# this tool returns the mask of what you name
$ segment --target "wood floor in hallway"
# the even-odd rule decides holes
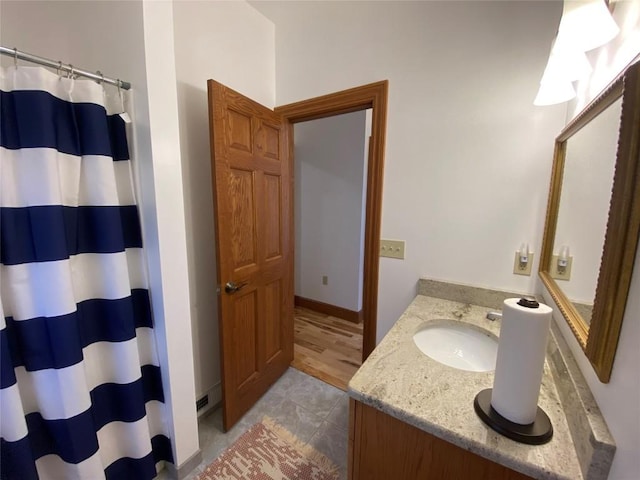
[[[348,382],[361,365],[362,349],[362,323],[358,324],[296,306],[294,314],[294,359],[291,366],[336,387],[346,391]]]

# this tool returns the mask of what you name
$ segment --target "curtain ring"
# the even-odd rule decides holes
[[[104,83],[104,74],[102,72],[98,71],[95,73],[101,77],[100,80],[97,80],[97,83],[101,85]]]
[[[72,79],[73,81],[75,73],[74,72],[74,68],[72,64],[69,64],[70,70],[68,78]]]
[[[56,70],[58,76],[61,77],[62,63],[61,61],[58,61],[58,66]]]
[[[18,66],[18,52],[17,48],[14,47],[14,66],[17,70]]]

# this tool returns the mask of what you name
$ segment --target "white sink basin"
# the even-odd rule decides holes
[[[495,369],[498,344],[497,338],[479,328],[464,323],[452,321],[441,323],[436,321],[433,325],[427,325],[414,334],[413,339],[416,345],[424,354],[437,361],[448,366],[462,370],[480,372],[490,371]]]

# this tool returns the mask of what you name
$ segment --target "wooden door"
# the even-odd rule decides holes
[[[291,126],[271,110],[210,79],[208,84],[217,260],[218,264],[219,316],[222,380],[223,424],[225,430],[230,429],[286,370],[293,359],[293,291],[292,172],[289,142]]]

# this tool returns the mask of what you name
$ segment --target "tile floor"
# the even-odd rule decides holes
[[[185,479],[194,480],[210,463],[242,434],[265,415],[270,417],[301,440],[311,445],[331,459],[340,469],[340,479],[347,479],[348,396],[345,392],[290,367],[286,372],[241,420],[227,433],[222,432],[221,409],[207,416],[199,422],[199,437],[203,460]],[[168,475],[164,469],[156,479],[160,480],[169,480]]]

